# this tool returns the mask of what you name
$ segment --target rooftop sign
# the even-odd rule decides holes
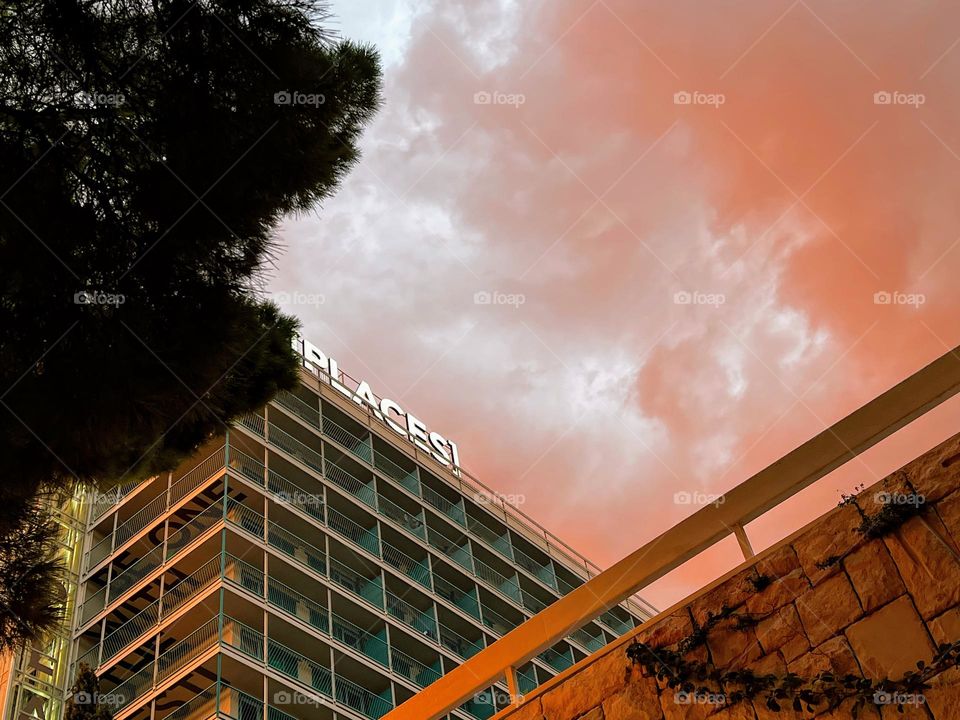
[[[378,420],[421,450],[428,453],[440,464],[451,469],[454,474],[460,476],[460,462],[457,444],[435,431],[430,431],[424,423],[413,415],[404,411],[400,404],[386,397],[379,400],[365,379],[359,382],[356,389],[352,389],[341,382],[341,372],[335,359],[327,355],[309,341],[297,335],[291,345],[302,358],[304,368],[329,384],[333,388],[362,407],[368,408]]]

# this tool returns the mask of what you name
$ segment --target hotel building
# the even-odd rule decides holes
[[[239,720],[321,720],[378,718],[589,578],[600,570],[455,465],[458,450],[389,401],[382,401],[320,354],[324,362],[305,361],[298,386],[236,424],[173,472],[126,488],[85,508],[85,527],[69,658],[60,658],[72,677],[81,662],[93,667],[101,680],[100,702],[107,703],[115,720],[200,720],[223,716]],[[517,670],[518,690],[523,694],[637,625],[656,611],[638,598],[614,607]],[[496,685],[454,710],[450,717],[485,720],[510,701],[506,685]],[[4,717],[18,717],[9,692]]]

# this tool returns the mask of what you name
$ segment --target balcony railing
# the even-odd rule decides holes
[[[335,673],[329,668],[266,636],[262,632],[226,615],[215,616],[159,656],[154,664],[149,664],[120,683],[111,691],[120,701],[113,707],[115,715],[131,707],[140,699],[218,644],[232,648],[256,663],[307,687],[318,695],[355,711],[372,720],[377,720],[393,707],[390,701]],[[175,711],[185,718],[188,710],[206,706],[206,701],[212,698],[208,689],[201,698],[193,698]]]
[[[85,566],[89,571],[131,538],[154,523],[167,510],[223,468],[225,447],[221,446],[170,486],[169,493],[163,492],[148,503],[101,540],[88,551]]]
[[[221,576],[220,557],[206,562],[193,573],[167,589],[162,596],[104,637],[103,642],[93,647],[78,660],[94,668],[105,666],[121,652],[148,634],[155,631],[162,621],[215,582]]]

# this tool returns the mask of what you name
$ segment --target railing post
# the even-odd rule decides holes
[[[755,555],[749,540],[742,525],[740,524],[735,524],[732,528],[736,537],[745,560],[751,560]]]
[[[520,701],[520,694],[517,681],[517,672],[515,666],[508,666],[506,669],[505,674],[509,697],[510,701],[510,705],[517,705]]]

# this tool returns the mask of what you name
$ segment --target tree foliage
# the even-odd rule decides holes
[[[80,663],[75,681],[67,697],[65,713],[65,720],[112,720],[112,714],[110,710],[110,703],[104,702],[100,690],[100,683],[98,678],[91,667],[85,663]]]
[[[330,195],[356,159],[358,135],[376,111],[380,95],[379,59],[373,49],[330,37],[323,4],[295,0],[21,0],[0,0],[0,535],[17,529],[41,487],[93,483],[103,486],[170,468],[233,418],[264,403],[277,389],[294,384],[296,360],[289,343],[297,322],[261,297],[263,271],[272,258],[275,228],[284,215],[308,210]]]

